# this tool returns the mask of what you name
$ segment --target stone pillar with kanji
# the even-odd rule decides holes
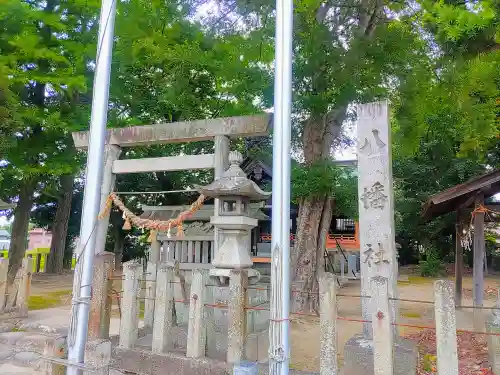
[[[361,296],[363,320],[374,323],[363,323],[363,334],[354,336],[346,343],[344,351],[344,375],[370,374],[379,368],[381,358],[391,362],[386,369],[394,369],[390,373],[405,375],[415,373],[417,353],[415,345],[408,340],[400,339],[397,334],[397,328],[394,324],[398,318],[397,297],[397,281],[398,275],[397,252],[395,243],[394,198],[392,174],[391,135],[388,105],[386,101],[358,105],[357,110],[358,119],[357,130],[358,183],[361,274]],[[376,337],[373,336],[376,327]]]
[[[370,295],[370,284],[372,277],[381,276],[388,279],[388,289],[389,297],[397,297],[397,262],[395,240],[394,208],[390,130],[388,115],[388,106],[386,102],[377,102],[358,106],[358,183],[360,231],[361,281],[362,295]],[[370,299],[362,298],[363,319],[370,320],[371,315],[369,309]],[[392,300],[391,305],[391,319],[395,322],[397,315],[397,304]],[[365,324],[364,334],[366,338],[372,338],[371,328]]]

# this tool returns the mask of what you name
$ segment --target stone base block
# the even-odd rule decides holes
[[[171,351],[178,352],[185,352],[187,345],[187,338],[188,326],[176,326],[172,328],[171,337],[172,343],[172,347]],[[136,343],[136,347],[148,350],[151,350],[153,336],[149,333],[137,339]]]
[[[245,347],[244,351],[245,359],[254,362],[263,363],[268,360],[269,330],[247,334],[245,341]],[[207,353],[207,357],[218,360],[225,361],[227,357],[228,339],[228,334],[227,329],[215,333],[213,337],[208,338]]]
[[[111,361],[112,346],[111,341],[103,339],[96,339],[87,342],[85,349],[85,367],[89,367],[90,371],[83,371],[83,375],[92,375],[90,374],[99,375],[108,375],[109,371],[109,365]]]
[[[268,329],[260,332],[251,333],[247,335],[245,343],[245,359],[255,362],[262,363],[266,362],[268,358],[269,334]],[[227,329],[213,332],[213,336],[208,338],[206,356],[209,358],[222,361],[226,361],[228,344],[228,334]],[[173,328],[172,333],[173,347],[171,352],[178,352],[185,353],[187,345],[187,326],[178,326]],[[135,346],[140,349],[151,350],[152,342],[152,335],[148,334],[138,339]]]
[[[266,363],[268,360],[269,334],[269,330],[264,330],[257,333],[248,334],[245,346],[245,357],[247,360],[259,363]]]
[[[115,348],[113,355],[113,359],[112,366],[115,371],[122,373],[127,373],[157,375],[167,375],[171,374],[182,375],[197,375],[201,374],[208,375],[224,375],[233,374],[233,366],[224,362],[206,358],[188,358],[181,354],[175,353],[155,354],[147,351],[136,349],[125,349]],[[289,375],[319,375],[316,373],[306,372],[290,369]],[[263,364],[258,367],[259,371],[259,375],[268,375],[269,368],[267,364]],[[0,374],[4,374],[3,369],[0,364]]]
[[[363,335],[356,335],[347,341],[344,348],[344,365],[342,371],[342,375],[369,375],[374,374],[373,351],[373,342],[364,338]],[[397,337],[394,348],[394,375],[415,375],[417,363],[417,346],[415,342]]]

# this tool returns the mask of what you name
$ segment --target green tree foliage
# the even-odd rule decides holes
[[[297,239],[292,262],[295,267],[294,281],[308,292],[316,288],[317,259],[322,251],[320,238],[323,228],[330,224],[325,219],[331,206],[332,185],[320,179],[333,177],[325,166],[333,147],[342,141],[342,122],[355,114],[350,109],[350,104],[375,100],[389,96],[394,106],[394,130],[396,134],[395,159],[398,168],[400,202],[406,200],[399,214],[399,222],[408,224],[411,216],[417,224],[422,201],[431,194],[480,172],[485,166],[475,167],[481,156],[494,154],[491,150],[498,132],[496,99],[498,95],[498,3],[493,1],[464,2],[454,1],[381,2],[368,0],[335,2],[331,1],[309,0],[294,2],[294,131],[297,149],[309,170],[296,171],[296,176],[308,178],[317,189],[303,189]],[[250,1],[220,2],[218,14],[206,17],[205,22],[224,35],[243,35],[248,41],[248,49],[258,46],[254,39],[259,39],[261,45],[273,45],[274,25],[273,1]],[[438,178],[412,194],[413,184],[419,185],[426,172],[422,172],[413,180],[403,165],[413,165],[408,170],[431,170]],[[305,297],[295,303],[295,308],[311,308],[311,301]],[[300,178],[295,180],[297,186],[305,185]],[[470,156],[471,162],[456,157]],[[267,64],[266,70],[272,63],[261,59],[261,63]],[[448,157],[441,164],[439,157]]]
[[[435,136],[426,142],[422,142],[414,154],[408,155],[396,154],[393,166],[393,170],[395,181],[395,217],[397,241],[401,246],[400,255],[400,260],[403,264],[418,262],[418,245],[431,246],[440,251],[442,257],[446,255],[453,250],[452,236],[456,220],[454,214],[442,216],[427,223],[422,220],[422,206],[430,196],[485,172],[485,166],[472,157],[466,158],[456,156],[460,145],[456,142],[454,146],[450,139],[443,135],[443,139]]]
[[[297,150],[304,159],[304,165],[308,168],[320,168],[330,157],[332,150],[341,140],[343,121],[356,114],[350,108],[351,103],[371,101],[386,97],[426,54],[429,49],[413,23],[415,12],[407,11],[398,0],[385,2],[365,0],[349,0],[341,2],[314,0],[294,2],[294,63],[293,87],[294,132]],[[321,237],[330,224],[333,192],[308,195],[302,199],[296,241],[292,258],[295,286],[309,292],[317,290],[318,261],[323,252],[323,244]],[[274,1],[254,1],[220,2],[219,8],[224,22],[217,15],[208,20],[212,27],[223,32],[244,36],[248,41],[248,49],[262,45],[272,47],[274,43]],[[305,293],[297,296],[294,306],[296,310],[314,308],[314,302]],[[260,63],[267,63],[267,68],[272,65],[272,60],[264,61]],[[243,57],[250,59],[254,54],[250,52]],[[247,27],[240,27],[243,22]]]
[[[25,251],[24,244],[35,191],[42,188],[54,177],[74,174],[80,167],[71,141],[70,132],[78,128],[88,118],[88,106],[82,108],[82,94],[86,92],[90,75],[89,64],[93,59],[87,48],[92,45],[95,37],[95,19],[98,8],[97,1],[65,1],[61,0],[31,1],[2,1],[0,9],[0,67],[2,87],[9,101],[8,110],[10,121],[2,124],[2,156],[3,162],[0,172],[2,183],[2,195],[8,199],[17,201],[10,252],[9,281],[13,280]]]
[[[416,261],[418,244],[435,248],[443,258],[453,250],[452,236],[454,232],[455,214],[445,215],[425,224],[420,216],[422,204],[432,195],[483,173],[489,168],[499,168],[498,149],[499,145],[498,100],[500,85],[498,35],[499,5],[489,1],[476,2],[471,11],[464,2],[447,1],[443,2],[424,2],[423,26],[433,34],[435,55],[429,55],[426,62],[402,83],[397,93],[393,96],[395,141],[394,172],[396,180],[396,220],[398,241],[402,246],[400,259],[404,262]]]
[[[445,54],[461,59],[462,57],[476,56],[481,53],[488,53],[498,49],[500,45],[500,21],[499,17],[500,9],[500,4],[495,0],[467,1],[458,0],[436,1],[425,0],[421,2],[425,11],[423,18],[425,27],[431,32]]]
[[[85,130],[88,123],[97,29],[98,1],[69,2],[52,0],[48,2],[11,2],[1,11],[18,17],[4,17],[2,41],[2,77],[1,115],[11,122],[2,121],[2,157],[4,161],[0,174],[6,187],[1,189],[3,198],[10,200],[25,201],[25,205],[18,204],[16,215],[20,232],[14,237],[26,237],[24,232],[33,202],[33,196],[37,194],[37,222],[61,234],[61,240],[66,237],[65,230],[56,226],[58,212],[68,191],[62,188],[64,179],[77,172],[82,165],[72,145],[70,131]],[[235,39],[226,40],[201,32],[200,25],[187,20],[194,8],[186,1],[180,8],[177,2],[153,2],[132,1],[118,4],[115,47],[113,59],[109,122],[110,126],[178,121],[189,119],[236,115],[255,112],[258,108],[254,103],[263,86],[269,86],[269,76],[238,58],[244,46]],[[137,191],[181,189],[193,182],[193,176],[203,181],[204,173],[157,173],[150,176],[124,176],[118,179],[118,187]],[[203,145],[176,145],[127,150],[123,158],[163,156],[184,153],[207,153],[214,147],[205,142]],[[164,201],[179,202],[179,197],[169,195]],[[131,205],[139,207],[139,200],[130,198]],[[25,250],[18,246],[12,253],[20,254]],[[31,43],[20,42],[21,35]],[[31,100],[22,103],[24,96]],[[140,200],[146,204],[151,198]],[[26,185],[26,189],[19,189],[20,185]],[[33,124],[27,123],[27,115]]]
[[[142,124],[154,122],[169,122],[196,119],[231,116],[254,113],[264,106],[256,105],[256,99],[263,100],[263,87],[270,87],[270,76],[246,59],[240,59],[241,54],[246,53],[246,46],[241,38],[228,36],[221,38],[202,30],[201,25],[188,19],[196,9],[190,1],[183,1],[181,7],[177,1],[133,1],[120,3],[116,29],[117,41],[114,51],[111,93],[111,100],[116,106],[116,115],[118,119],[126,117],[128,123]]]
[[[414,2],[363,0],[328,1],[303,0],[295,2],[294,19],[293,133],[295,150],[303,162],[293,167],[294,197],[300,204],[297,239],[293,255],[294,281],[306,291],[316,290],[324,235],[334,208],[345,214],[355,206],[355,181],[329,163],[333,149],[344,141],[342,124],[355,116],[352,104],[390,97],[393,104],[394,172],[396,178],[398,239],[411,244],[424,238],[437,242],[449,232],[450,222],[446,217],[425,225],[419,220],[420,205],[429,195],[483,172],[486,165],[499,165],[498,133],[498,1],[490,0],[472,2],[419,0]],[[118,3],[108,123],[113,127],[255,113],[272,107],[272,73],[274,53],[275,2],[270,0],[210,2],[188,1],[133,0]],[[58,200],[62,176],[76,173],[80,165],[68,133],[88,124],[93,61],[95,53],[98,0],[0,1],[0,153],[0,199],[18,202],[13,232],[21,239],[36,190]],[[211,175],[197,172],[121,176],[117,182],[117,190],[136,191],[183,189],[195,182],[210,180]],[[121,158],[133,158],[211,152],[212,145],[203,142],[198,144],[159,146],[126,150]],[[191,201],[192,196],[126,196],[126,203],[139,213],[139,204],[177,204]],[[141,247],[122,233],[120,214],[113,213],[110,242],[115,235],[128,238],[132,249]],[[234,146],[253,150],[270,147],[269,139],[240,141]],[[303,293],[295,309],[314,309],[314,303]],[[50,211],[56,206],[40,203]]]
[[[500,91],[500,32],[500,4],[495,1],[484,0],[475,2],[451,1],[423,1],[423,25],[434,37],[433,51],[435,55],[429,55],[424,69],[417,70],[402,86],[399,93],[401,101],[397,107],[398,129],[402,139],[406,139],[405,144],[418,147],[421,141],[434,138],[436,134],[445,134],[459,144],[458,153],[464,156],[474,154],[480,158],[485,156],[487,150],[495,146],[500,129],[498,105],[498,99]]]
[[[304,198],[319,196],[329,196],[333,201],[333,210],[335,214],[354,218],[358,217],[357,179],[352,168],[348,168],[336,166],[332,161],[323,161],[308,167],[296,162],[292,167],[291,180],[291,187],[292,199],[294,203],[299,204]]]
[[[488,149],[494,146],[495,138],[500,132],[498,120],[498,106],[497,101],[500,85],[500,75],[498,69],[500,65],[500,50],[462,61],[443,59],[434,63],[433,69],[439,70],[439,74],[425,74],[416,76],[405,84],[394,101],[396,105],[397,130],[406,149],[412,152],[423,142],[438,136],[444,139],[443,135],[459,143],[456,152],[464,156],[474,154],[478,156],[485,156]]]

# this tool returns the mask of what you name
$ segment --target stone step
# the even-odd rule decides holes
[[[63,357],[67,350],[66,338],[68,329],[66,324],[61,324],[62,321],[66,321],[66,311],[62,311],[62,315],[58,310],[53,311],[43,311],[43,317],[47,319],[42,319],[42,323],[36,320],[35,314],[31,317],[31,321],[21,320],[6,320],[0,321],[0,375],[18,375],[22,374],[31,375],[45,375],[45,348],[47,343],[54,345],[57,351],[56,357]],[[110,375],[120,375],[120,372],[110,369]],[[119,325],[120,319],[115,319]],[[47,316],[51,317],[49,320]]]
[[[33,368],[21,366],[11,363],[0,363],[0,374],[5,375],[45,375],[44,370],[38,370]],[[109,371],[109,375],[124,375],[124,373],[117,369],[112,369],[112,367]]]
[[[45,348],[48,342],[54,344],[61,356],[65,353],[66,347],[66,337],[62,336],[54,330],[49,329],[48,327],[32,326],[7,323],[3,323],[0,327],[0,374],[43,374],[44,362],[43,357]]]
[[[3,344],[0,344],[0,374],[30,374],[41,373],[44,365],[44,361],[41,354],[33,351],[26,351],[18,348]]]
[[[6,332],[0,333],[0,344],[7,346],[16,351],[28,351],[43,354],[45,347],[48,342],[53,342],[60,351],[64,352],[66,349],[66,337],[58,335],[41,334],[37,332],[23,331],[13,331],[11,332]]]
[[[16,365],[11,363],[0,363],[0,374],[5,375],[38,375],[43,374],[43,372],[39,370],[34,369]]]

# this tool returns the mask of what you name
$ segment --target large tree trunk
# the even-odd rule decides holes
[[[318,282],[321,275],[324,270],[324,257],[325,243],[332,216],[332,199],[326,196],[322,198],[305,199],[302,206],[301,214],[297,228],[297,234],[294,250],[294,262],[295,268],[294,272],[293,289],[295,291],[292,295],[293,307],[293,311],[316,311],[318,306],[318,298],[317,294],[319,290]]]
[[[9,286],[13,284],[17,273],[22,264],[22,260],[25,256],[29,223],[30,215],[33,203],[33,197],[36,185],[35,181],[29,181],[23,183],[20,189],[18,202],[14,214],[14,219],[12,227],[11,240],[9,251],[9,258],[8,281]]]
[[[331,221],[332,207],[329,197],[312,195],[303,198],[299,212],[298,224],[296,240],[292,255],[293,287],[301,293],[293,293],[292,306],[293,311],[310,310],[315,310],[317,306],[317,299],[314,294],[318,289],[318,278],[323,264],[321,260],[325,244],[325,240],[321,238],[326,235]],[[306,165],[312,165],[330,157],[331,149],[339,138],[342,124],[346,116],[347,106],[354,98],[343,97],[344,102],[338,104],[337,108],[321,117],[313,116],[306,122],[303,133],[303,148]],[[361,0],[358,9],[358,24],[357,37],[367,40],[372,37],[378,24],[384,21],[383,10],[384,2],[380,0]],[[338,6],[335,2],[323,2],[316,13],[316,21],[320,24],[324,22],[330,8]],[[313,91],[319,90],[319,95],[324,89],[324,80],[320,72],[312,78],[312,85]]]
[[[318,284],[319,278],[324,269],[324,261],[323,256],[325,248],[325,243],[332,216],[333,204],[330,196],[312,195],[302,198],[300,203],[295,246],[294,246],[291,259],[292,263],[292,273],[293,277],[292,288],[296,291],[292,293],[292,311],[317,311],[318,302],[317,293],[319,289]],[[303,135],[304,158],[307,165],[312,165],[330,157],[331,149],[334,142],[339,137],[342,123],[346,114],[346,107],[342,107],[325,115],[320,119],[311,118],[305,125]]]
[[[58,205],[52,229],[52,239],[49,257],[47,263],[47,273],[61,273],[63,269],[64,254],[66,246],[68,223],[71,212],[71,206],[73,193],[74,175],[64,175],[60,177],[61,190],[61,194],[58,200]]]

